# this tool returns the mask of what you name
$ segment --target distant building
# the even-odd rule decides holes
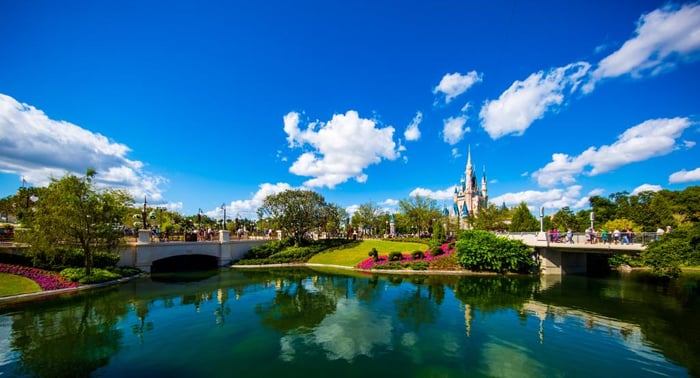
[[[453,216],[457,217],[459,221],[460,229],[465,229],[469,227],[467,220],[470,215],[478,216],[480,208],[487,206],[488,200],[486,174],[484,167],[480,188],[477,182],[477,178],[472,165],[470,149],[469,147],[465,176],[461,178],[460,183],[455,189],[453,199],[454,209]]]

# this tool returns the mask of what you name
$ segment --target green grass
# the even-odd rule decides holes
[[[31,293],[40,292],[41,290],[40,286],[35,281],[21,276],[10,274],[0,273],[0,297]]]
[[[335,248],[319,253],[311,258],[307,263],[335,265],[353,267],[362,261],[368,258],[368,252],[375,247],[380,255],[387,255],[392,251],[399,251],[403,253],[410,253],[417,250],[425,251],[430,247],[426,244],[411,242],[399,242],[380,240],[365,240],[356,245]]]

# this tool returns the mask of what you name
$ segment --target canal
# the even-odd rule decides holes
[[[496,276],[396,275],[388,276],[297,268],[254,270],[226,269],[203,273],[174,274],[140,278],[121,285],[27,303],[0,306],[0,376],[82,377],[221,376],[258,377],[450,377],[481,376],[485,377],[700,376],[700,277],[687,275],[679,280],[661,284],[640,273],[602,277],[509,277]]]

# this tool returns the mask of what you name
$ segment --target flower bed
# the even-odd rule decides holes
[[[15,265],[0,264],[0,272],[22,276],[34,280],[40,287],[43,291],[77,287],[80,285],[63,277],[57,273],[34,268]]]
[[[456,249],[448,249],[448,244],[443,244],[441,247],[443,253],[434,257],[429,249],[424,252],[425,257],[421,259],[413,259],[410,253],[402,254],[402,260],[399,262],[403,264],[408,264],[416,262],[429,262],[453,254]],[[371,257],[360,262],[357,266],[358,268],[367,270],[372,269],[382,269],[382,265],[388,265],[397,262],[391,262],[388,257],[388,255],[379,255],[377,262]]]

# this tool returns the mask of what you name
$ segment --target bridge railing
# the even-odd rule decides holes
[[[569,243],[566,233],[559,233],[521,232],[515,232],[511,233],[497,233],[497,235],[503,235],[511,238],[524,240],[528,239],[533,240],[549,241],[551,243]],[[608,234],[607,240],[603,240],[602,233],[595,233],[591,241],[587,233],[574,233],[572,237],[573,244],[622,244],[623,240],[622,235],[616,240],[612,232]],[[630,244],[643,245],[663,237],[653,232],[638,232],[627,235]]]

